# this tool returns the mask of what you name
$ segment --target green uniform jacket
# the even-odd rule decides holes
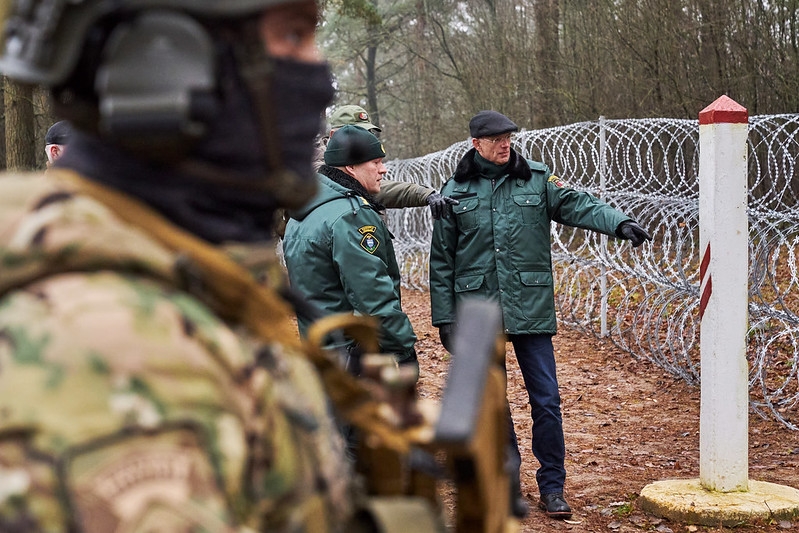
[[[472,297],[496,299],[502,307],[505,334],[555,334],[557,329],[551,259],[550,221],[613,235],[617,225],[630,218],[589,194],[564,186],[544,163],[524,159],[512,150],[506,173],[493,180],[483,177],[475,160],[476,151],[472,149],[461,160],[453,176],[442,188],[442,194],[458,199],[460,204],[452,209],[455,216],[435,221],[432,237],[430,259],[430,283],[432,324],[438,326],[456,321],[456,307],[462,299]]]
[[[283,246],[291,285],[327,314],[349,312],[377,317],[381,323],[380,351],[396,354],[399,362],[411,358],[416,338],[407,315],[401,310],[400,275],[390,233],[377,212],[365,198],[319,174],[319,189],[315,198],[293,215],[287,226]],[[309,323],[303,316],[298,321],[300,332],[304,337]]]

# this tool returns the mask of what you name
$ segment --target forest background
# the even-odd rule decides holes
[[[524,129],[538,129],[600,118],[696,118],[700,110],[724,93],[747,108],[750,115],[788,113],[799,111],[799,0],[323,0],[324,14],[319,41],[331,64],[338,92],[336,104],[360,104],[372,114],[372,122],[382,127],[389,159],[418,157],[444,148],[468,137],[468,120],[478,109],[501,110]],[[54,120],[44,91],[4,81],[4,106],[0,126],[5,143],[0,143],[0,165],[12,169],[44,168],[43,134]]]
[[[505,113],[524,129],[533,130],[599,119],[656,118],[696,119],[700,110],[724,94],[746,107],[750,115],[799,113],[799,0],[326,0],[319,39],[331,65],[338,93],[335,104],[360,104],[372,114],[371,121],[381,126],[389,159],[420,157],[468,138],[468,119],[480,109],[491,108]],[[578,355],[560,370],[569,455],[569,498],[576,512],[572,524],[544,519],[534,511],[523,523],[524,531],[573,532],[619,531],[697,532],[697,526],[669,524],[636,511],[632,504],[642,486],[662,478],[697,476],[699,391],[606,343],[563,329],[556,339],[558,353]],[[44,133],[55,120],[44,90],[3,80],[0,84],[0,169],[25,170],[45,168]],[[796,437],[774,420],[753,417],[750,450],[752,474],[762,480],[799,486]],[[402,305],[413,321],[425,359],[421,392],[432,397],[440,395],[449,361],[430,323],[426,293],[406,290]],[[509,398],[521,438],[529,439],[530,419],[518,369],[510,372]],[[523,475],[526,496],[535,502],[534,462],[526,459]],[[793,528],[792,522],[770,521],[752,526],[760,532]]]
[[[481,109],[497,109],[526,129],[538,129],[590,120],[658,117],[696,119],[699,111],[724,93],[748,109],[750,115],[791,113],[799,111],[799,1],[793,0],[347,0],[329,0],[322,32],[322,44],[333,66],[341,104],[360,104],[372,114],[372,122],[382,127],[389,159],[418,157],[444,148],[468,137],[468,118]]]

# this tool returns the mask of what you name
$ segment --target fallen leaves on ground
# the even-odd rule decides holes
[[[698,478],[699,472],[699,390],[673,377],[648,360],[638,360],[609,343],[562,326],[554,340],[559,377],[567,454],[566,461],[567,476],[565,496],[575,512],[571,521],[552,521],[537,509],[536,462],[530,450],[531,423],[526,392],[510,344],[508,344],[508,398],[523,455],[522,487],[531,505],[531,514],[522,522],[522,531],[535,533],[564,531],[576,533],[657,531],[661,532],[734,531],[728,528],[676,523],[641,512],[634,505],[641,488],[657,480]],[[799,488],[799,435],[775,421],[762,419],[752,413],[750,417],[750,478]],[[417,346],[421,370],[419,389],[423,397],[440,398],[446,378],[450,357],[439,343],[437,328],[431,326],[428,292],[403,290],[403,308],[408,315],[419,339]],[[798,520],[758,522],[735,527],[735,532],[772,532],[799,529]]]

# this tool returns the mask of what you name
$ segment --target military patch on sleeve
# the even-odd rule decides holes
[[[64,470],[71,503],[80,518],[81,530],[86,533],[117,533],[155,531],[233,531],[226,501],[201,439],[190,429],[177,428],[154,434],[145,433],[130,435],[120,434],[74,450],[65,459]]]
[[[360,242],[360,246],[370,254],[374,254],[377,250],[380,244],[379,240],[374,235],[378,227],[372,225],[370,226],[364,226],[358,229],[359,233],[363,236]]]
[[[565,185],[561,179],[557,176],[553,174],[548,178],[548,182],[552,182],[555,186],[560,187],[564,187]]]

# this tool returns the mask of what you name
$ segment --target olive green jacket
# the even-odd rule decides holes
[[[381,187],[380,191],[375,197],[376,201],[388,208],[425,207],[427,204],[426,200],[435,190],[431,188],[413,183],[395,181],[384,179],[381,182]]]
[[[430,259],[430,287],[432,323],[436,326],[456,322],[456,307],[461,300],[470,297],[493,299],[501,304],[505,334],[556,334],[556,322],[551,254],[550,225],[552,221],[571,226],[597,231],[612,236],[620,223],[630,218],[590,194],[567,187],[542,163],[524,159],[512,150],[506,173],[493,181],[480,174],[476,151],[472,149],[461,160],[454,174],[442,188],[442,194],[458,199],[460,203],[452,209],[455,216],[435,221],[432,235]]]

